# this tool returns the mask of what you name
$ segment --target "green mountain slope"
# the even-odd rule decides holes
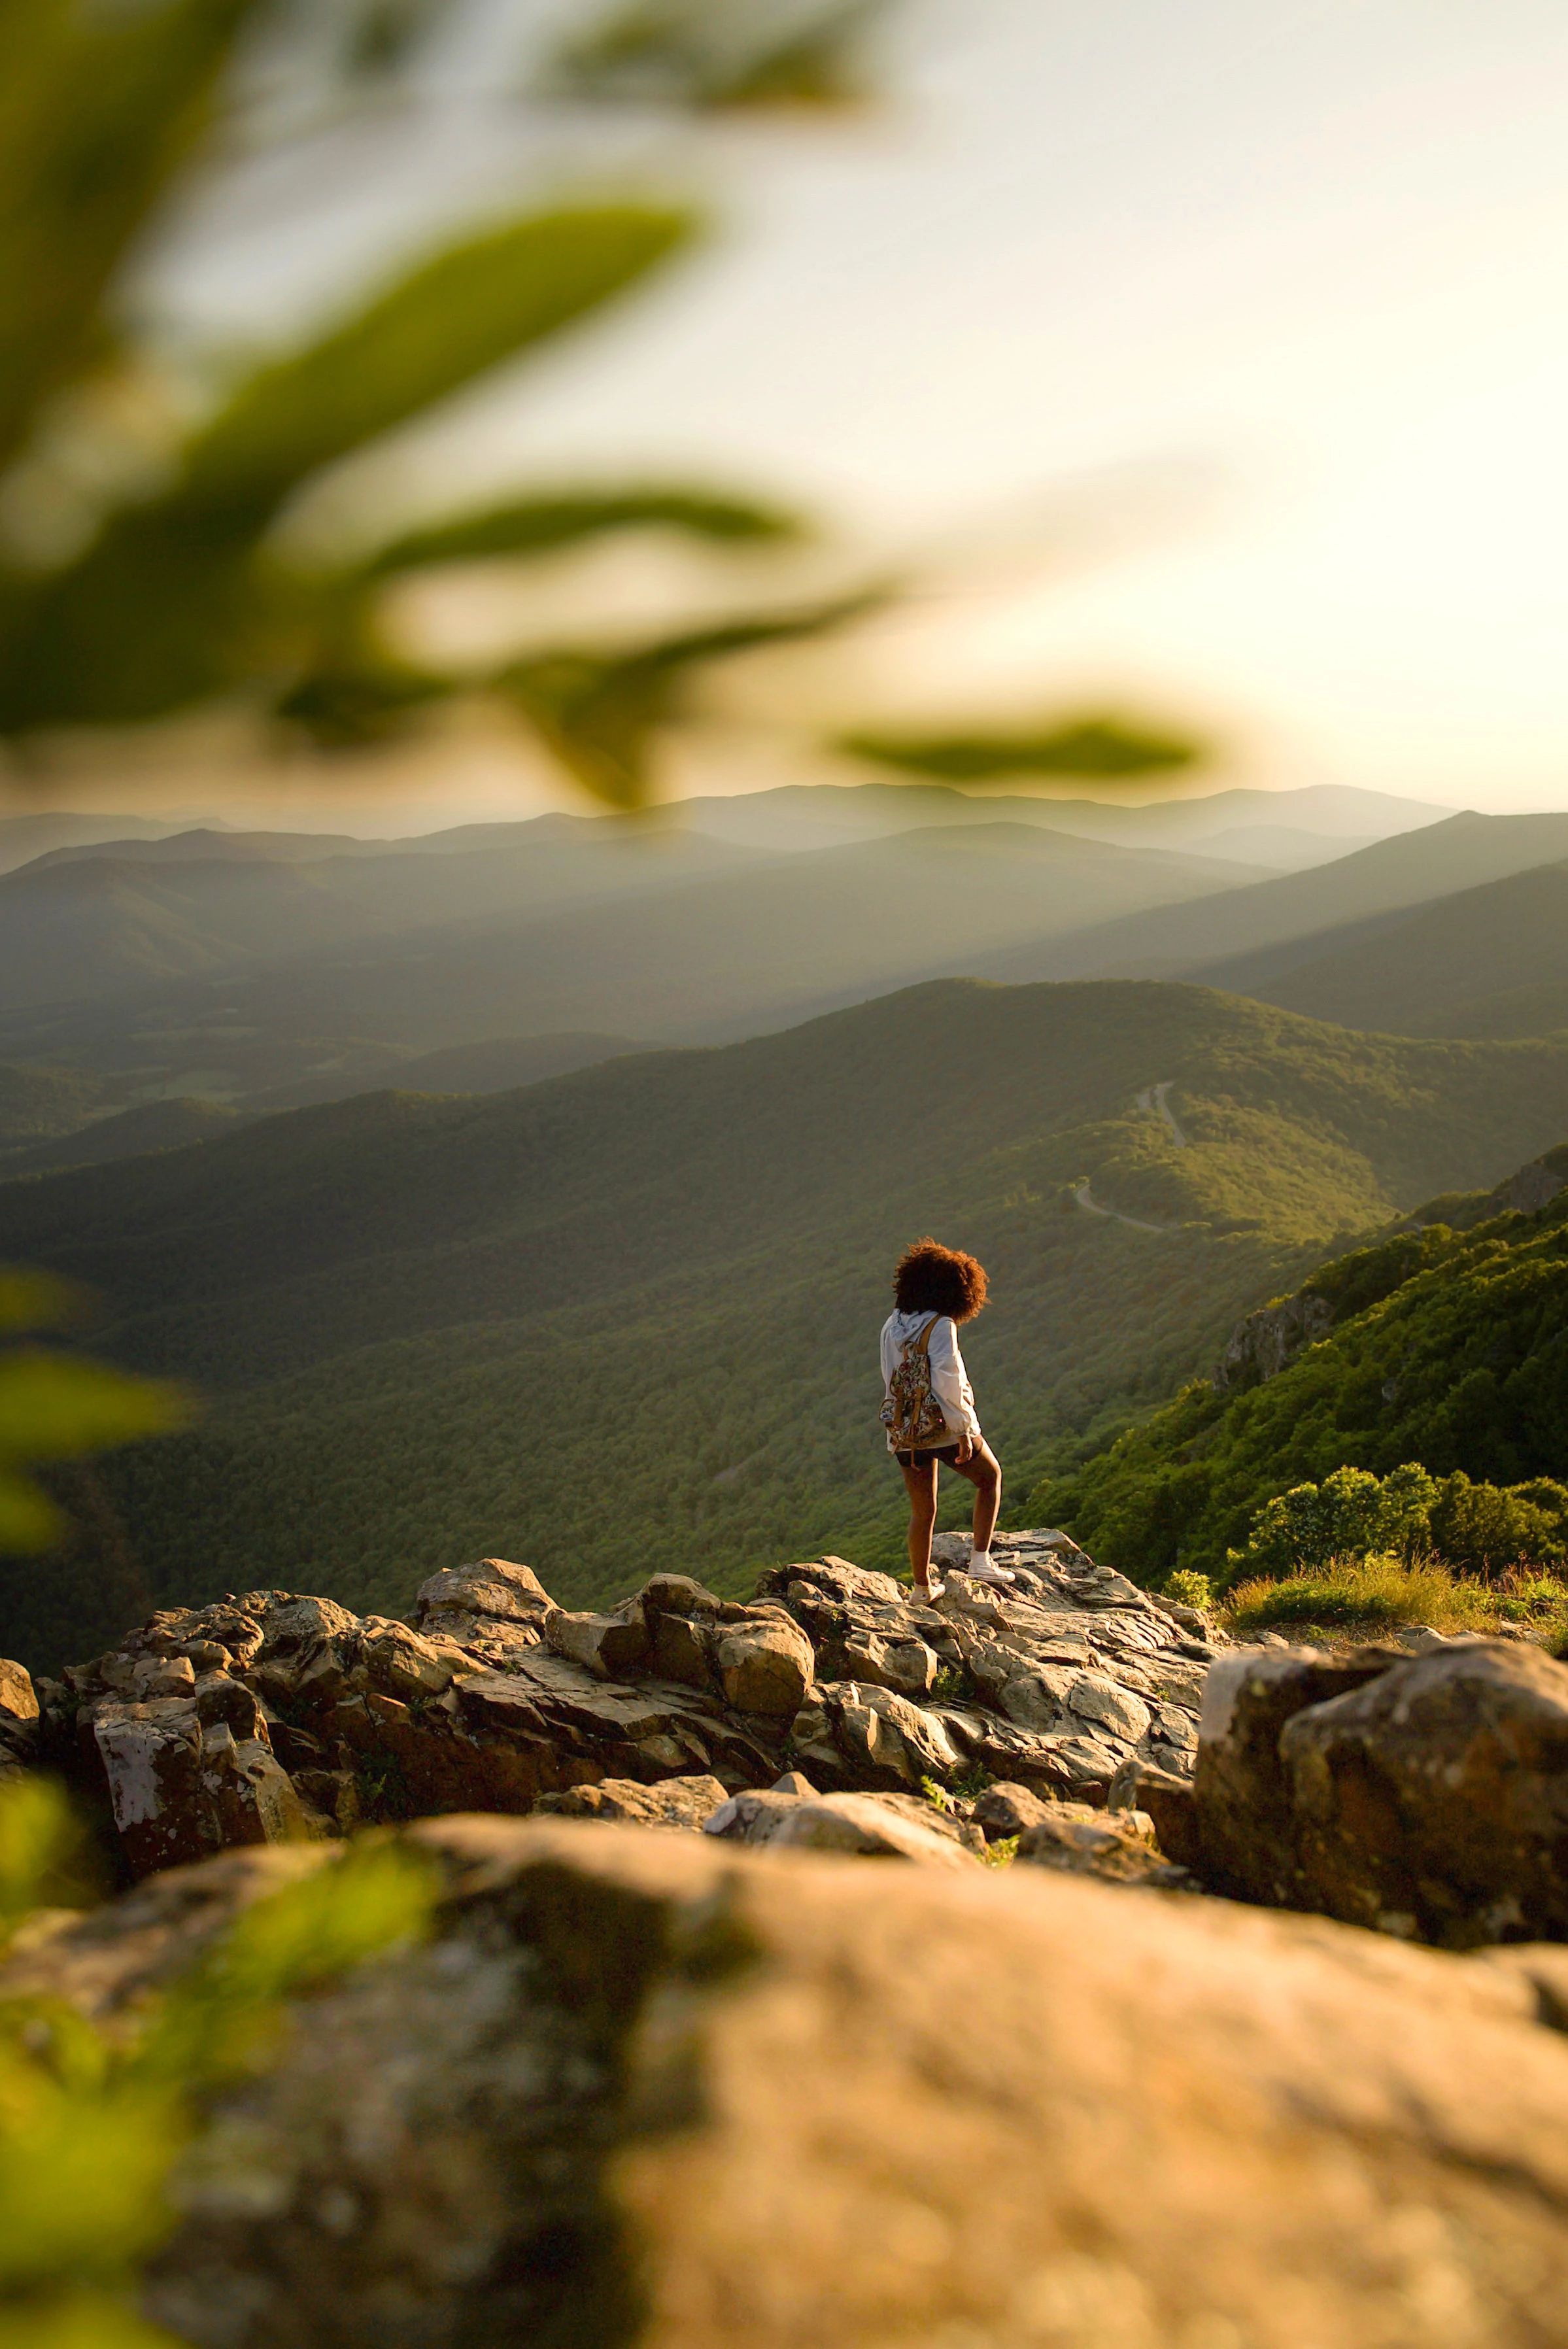
[[[393,1085],[398,1090],[440,1093],[487,1093],[515,1089],[625,1054],[656,1049],[633,1038],[575,1030],[540,1035],[496,1038],[406,1058],[387,1053],[388,1066],[378,1078],[338,1069],[304,1078],[273,1094],[253,1098],[250,1105],[260,1110],[292,1108],[350,1098],[355,1093]]]
[[[1568,1126],[1568,1040],[1497,1046],[1356,1037],[1198,988],[1130,984],[1012,989],[940,982],[726,1050],[634,1055],[512,1093],[461,1102],[385,1094],[273,1118],[203,1147],[0,1189],[0,1251],[92,1282],[108,1300],[114,1353],[195,1380],[212,1399],[197,1432],[106,1461],[89,1496],[90,1530],[77,1557],[9,1571],[0,1597],[26,1654],[83,1652],[134,1587],[153,1599],[273,1582],[392,1609],[433,1566],[493,1551],[528,1558],[563,1598],[588,1602],[666,1566],[737,1586],[762,1561],[832,1542],[878,1562],[899,1556],[902,1495],[881,1450],[874,1350],[893,1254],[926,1227],[983,1255],[996,1299],[966,1343],[986,1423],[1018,1494],[1071,1443],[1166,1393],[1213,1357],[1238,1312],[1295,1281],[1329,1248],[1440,1188],[1472,1187],[1511,1168]]]
[[[1357,928],[1319,940],[1314,956],[1282,978],[1253,988],[1244,986],[1245,971],[1233,962],[1215,966],[1200,975],[1205,983],[1235,988],[1309,1015],[1347,1026],[1417,1035],[1522,1036],[1568,1027],[1568,863],[1560,863],[1457,893],[1368,936]]]
[[[1314,957],[1321,936],[1354,922],[1373,922],[1489,881],[1568,857],[1568,813],[1488,816],[1466,812],[1315,867],[1261,882],[1203,904],[1172,905],[1130,920],[1113,921],[1069,938],[1001,951],[984,965],[982,975],[1010,980],[1128,976],[1202,979],[1223,963],[1227,985],[1250,993],[1274,984]]]
[[[5,1154],[73,1132],[87,1122],[99,1103],[101,1089],[96,1079],[68,1069],[0,1065],[0,1170],[5,1166]]]
[[[0,1177],[26,1176],[66,1168],[101,1164],[179,1147],[226,1134],[243,1120],[243,1113],[212,1102],[179,1098],[143,1102],[110,1115],[97,1117],[68,1133],[23,1148],[0,1162]]]
[[[1223,1577],[1227,1549],[1243,1545],[1256,1510],[1273,1495],[1349,1464],[1382,1475],[1413,1460],[1440,1477],[1460,1470],[1478,1483],[1507,1485],[1568,1471],[1568,1187],[1535,1214],[1498,1208],[1497,1198],[1442,1199],[1424,1212],[1453,1219],[1407,1231],[1317,1269],[1305,1288],[1331,1326],[1274,1376],[1239,1392],[1199,1382],[1069,1477],[1047,1480],[1035,1496],[1104,1557],[1150,1583],[1177,1565]],[[1559,1180],[1568,1175],[1568,1147],[1550,1154]]]

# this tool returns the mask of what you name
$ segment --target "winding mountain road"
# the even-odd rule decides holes
[[[1168,1104],[1168,1097],[1174,1081],[1167,1080],[1140,1092],[1135,1097],[1137,1108],[1148,1113],[1158,1115],[1163,1122],[1177,1148],[1190,1147],[1189,1142]]]
[[[1072,1195],[1077,1206],[1088,1213],[1119,1222],[1137,1229],[1163,1234],[1167,1233],[1171,1227],[1130,1216],[1104,1206],[1092,1198],[1088,1177],[1072,1186]]]
[[[1140,1091],[1135,1097],[1135,1107],[1140,1112],[1159,1117],[1164,1123],[1176,1147],[1183,1149],[1191,1145],[1169,1105],[1168,1097],[1174,1081],[1166,1080]],[[1175,1227],[1131,1216],[1100,1204],[1093,1198],[1089,1178],[1084,1178],[1071,1187],[1075,1204],[1086,1212],[1122,1223],[1133,1228],[1165,1234]]]

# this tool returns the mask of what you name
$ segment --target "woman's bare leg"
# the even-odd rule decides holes
[[[900,1465],[911,1503],[911,1519],[908,1537],[909,1555],[916,1589],[923,1592],[929,1586],[931,1568],[931,1548],[937,1508],[937,1465],[934,1460],[922,1464]]]
[[[983,1439],[976,1444],[967,1461],[954,1464],[956,1472],[977,1488],[973,1516],[974,1550],[977,1552],[988,1551],[999,1512],[1003,1475],[995,1456]],[[933,1499],[934,1507],[934,1478]]]

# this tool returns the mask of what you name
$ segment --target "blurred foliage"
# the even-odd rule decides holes
[[[1095,717],[1063,725],[1047,725],[1035,729],[940,732],[858,731],[841,738],[835,747],[847,754],[890,768],[954,782],[993,779],[1008,775],[1065,775],[1113,782],[1188,767],[1202,755],[1201,746],[1191,739],[1140,728],[1110,717]]]
[[[125,316],[119,285],[164,209],[181,203],[244,119],[242,59],[252,46],[312,29],[292,0],[146,0],[135,8],[93,6],[92,0],[0,0],[9,66],[0,108],[0,734],[152,720],[206,701],[236,701],[343,746],[396,730],[428,706],[492,681],[399,659],[381,635],[388,585],[422,568],[480,556],[521,560],[620,530],[660,526],[723,546],[783,540],[797,527],[784,513],[702,488],[657,483],[517,500],[448,516],[341,562],[291,556],[279,527],[298,500],[347,461],[495,367],[534,350],[653,274],[694,238],[695,215],[667,202],[565,203],[493,224],[407,265],[364,305],[232,385],[210,415],[180,430],[181,400]],[[647,792],[647,733],[673,706],[679,670],[801,626],[740,618],[732,628],[625,647],[624,678],[606,656],[583,656],[593,679],[565,693],[514,675],[493,680],[514,709],[546,713],[540,730],[583,783],[624,805]],[[443,16],[439,0],[340,0],[316,37],[347,80],[395,71]],[[766,65],[761,14],[736,49],[729,11],[684,10],[681,36]],[[159,419],[160,447],[131,449],[114,417],[128,407]],[[829,37],[820,9],[789,37]]]
[[[6,66],[0,82],[0,466],[11,460],[34,426],[40,405],[84,367],[100,360],[119,337],[104,306],[107,290],[126,250],[210,123],[214,90],[251,0],[181,0],[150,7],[89,7],[81,0],[0,0],[0,42]]]
[[[364,567],[376,576],[431,564],[548,553],[627,528],[656,526],[678,529],[696,538],[720,543],[763,543],[790,540],[799,535],[799,521],[780,508],[688,489],[654,486],[536,497],[456,516],[443,523],[398,536],[377,552]]]
[[[265,2062],[284,2023],[283,2002],[320,1989],[356,1964],[426,1933],[433,1907],[429,1872],[411,1852],[390,1845],[369,1845],[330,1861],[243,1911],[209,1951],[160,1993],[129,2037],[102,2033],[63,2000],[16,1997],[0,2004],[0,2340],[39,2349],[167,2349],[171,2337],[135,2314],[137,2271],[178,2220],[170,2178],[199,2123],[198,2099]],[[11,1930],[46,1899],[69,1851],[73,1827],[65,1797],[38,1781],[0,1786],[0,1899]]]
[[[795,613],[737,619],[712,627],[677,634],[631,655],[603,657],[580,653],[551,654],[511,665],[495,681],[524,710],[561,761],[589,790],[610,803],[631,809],[645,802],[651,784],[649,748],[656,730],[678,718],[691,670],[715,659],[820,633],[867,609],[867,596],[832,600]]]
[[[30,1472],[38,1465],[80,1458],[83,1454],[170,1430],[188,1419],[189,1408],[179,1389],[133,1377],[73,1354],[15,1341],[42,1329],[59,1328],[78,1318],[80,1302],[69,1288],[41,1274],[0,1269],[0,1550],[40,1550],[57,1538],[62,1527],[61,1514]]]
[[[87,1838],[63,1789],[51,1778],[16,1774],[0,1783],[0,1952],[4,1950],[19,1925],[40,1907],[70,1908],[81,1905]]]
[[[545,87],[573,97],[716,109],[789,106],[828,108],[857,102],[867,94],[861,51],[865,35],[884,0],[638,0],[615,10],[586,34],[573,36],[561,46]]]

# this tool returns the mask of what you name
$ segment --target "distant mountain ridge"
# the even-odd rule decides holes
[[[1357,851],[1314,870],[1264,880],[1203,904],[1169,906],[1093,927],[1068,940],[1006,950],[988,958],[981,975],[1014,981],[1092,977],[1181,978],[1249,992],[1276,981],[1316,952],[1315,940],[1353,922],[1377,922],[1427,901],[1568,857],[1568,813],[1492,816],[1466,812]]]
[[[384,1083],[396,1059],[510,1034],[593,1030],[657,1041],[706,1040],[759,1031],[936,973],[958,975],[999,941],[1059,933],[1110,915],[1244,884],[1243,868],[1167,851],[1117,848],[1029,825],[991,823],[907,832],[799,854],[763,852],[684,832],[551,819],[532,844],[407,856],[329,857],[319,864],[89,858],[33,866],[0,882],[0,1058],[85,1067],[161,1092],[265,1102],[325,1070]]]
[[[1274,976],[1253,957],[1214,965],[1194,976],[1342,1025],[1415,1035],[1519,1036],[1547,1033],[1568,1026],[1568,860],[1458,891],[1426,907],[1318,935],[1306,956]]]
[[[1060,797],[1032,792],[987,792],[936,782],[881,782],[849,785],[791,785],[733,797],[699,797],[678,802],[669,812],[692,826],[730,842],[773,848],[827,846],[897,829],[984,821],[1025,822],[1109,844],[1170,848],[1266,864],[1271,858],[1248,847],[1248,835],[1254,828],[1274,838],[1287,864],[1306,860],[1315,837],[1326,858],[1371,840],[1421,828],[1452,814],[1451,809],[1352,787],[1322,785],[1278,792],[1240,789],[1137,802]]]

